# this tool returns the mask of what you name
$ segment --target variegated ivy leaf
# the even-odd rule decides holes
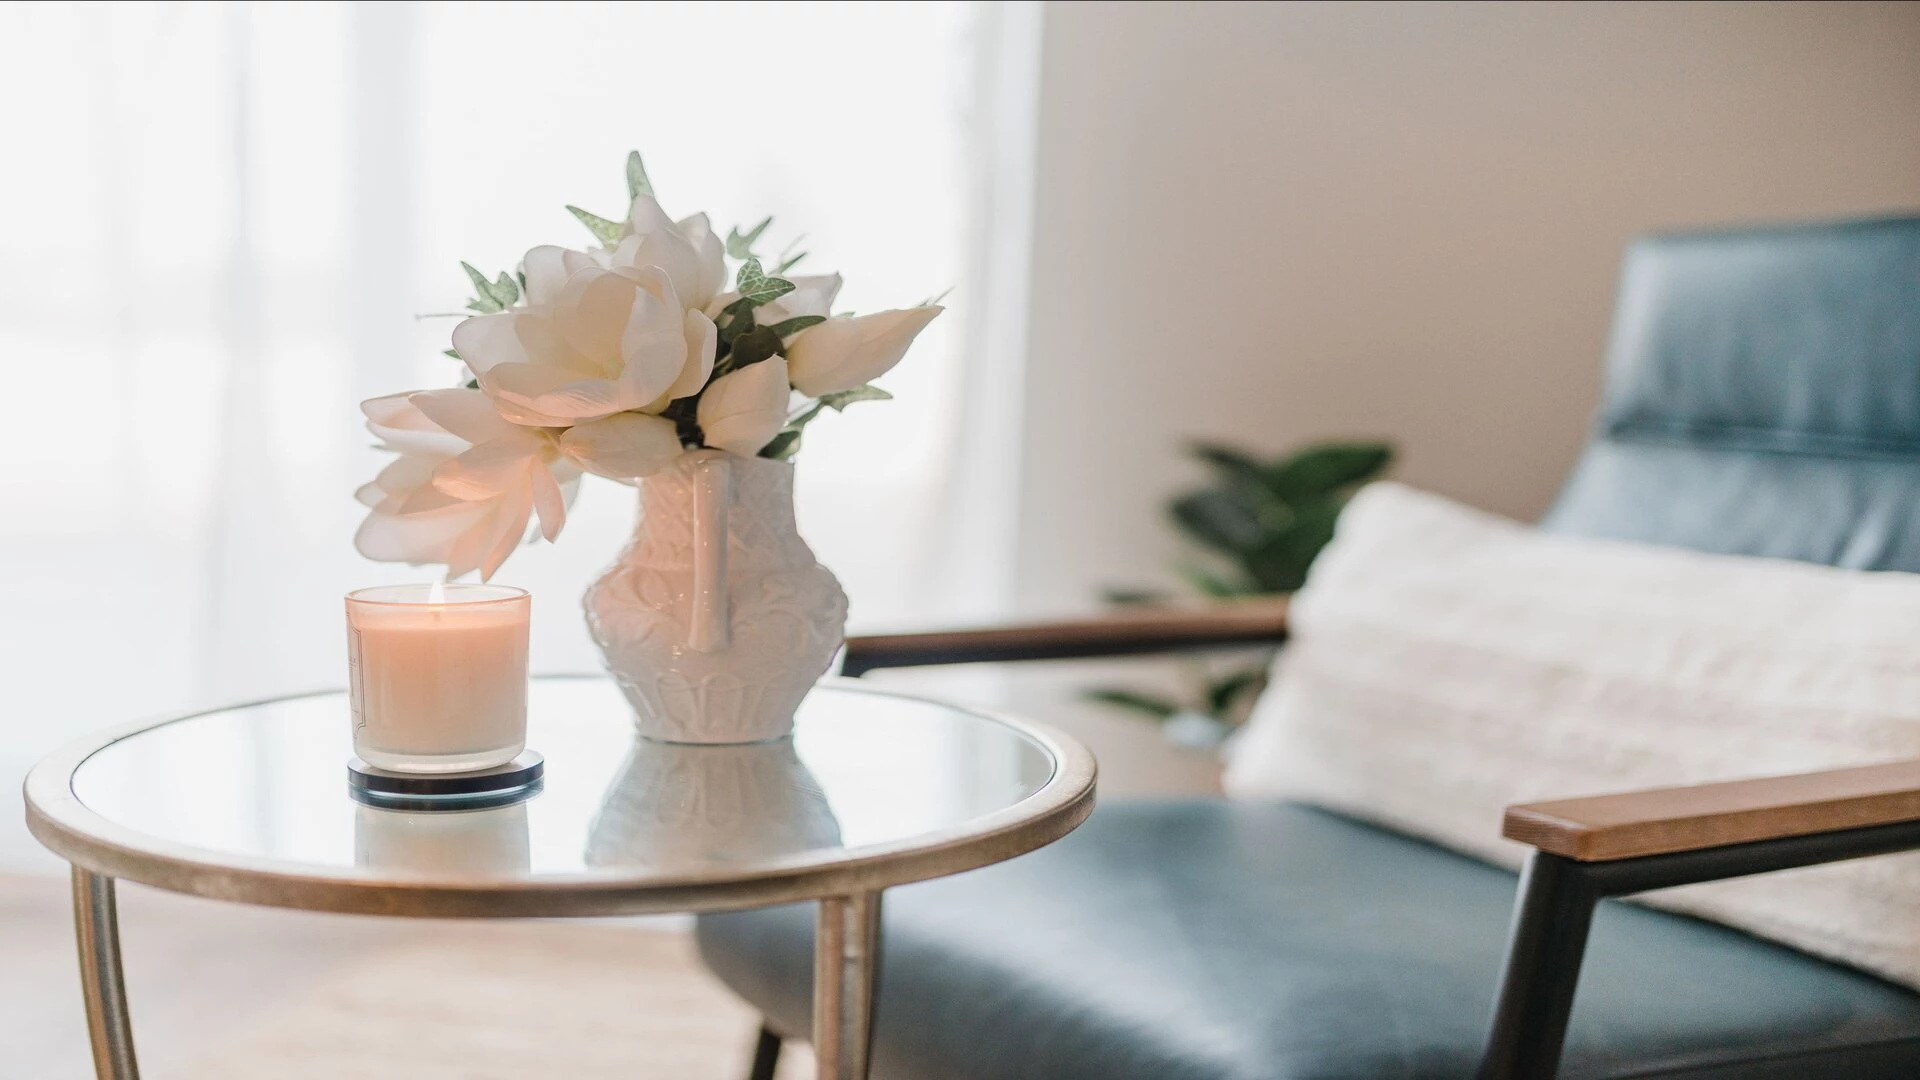
[[[610,247],[618,246],[623,228],[621,223],[606,219],[569,204],[566,209],[588,228],[603,246]]]
[[[772,325],[768,328],[778,336],[783,339],[810,327],[826,321],[825,316],[811,315],[802,315],[783,320]]]
[[[825,394],[819,399],[821,403],[838,411],[844,411],[850,404],[861,401],[892,400],[892,395],[883,389],[870,385],[864,385],[850,389]]]
[[[463,261],[460,265],[467,275],[479,295],[467,304],[468,309],[482,313],[493,313],[503,310],[506,305],[493,296],[492,285],[484,275],[470,264]]]
[[[795,289],[794,283],[779,277],[766,275],[758,259],[749,256],[739,271],[736,288],[743,300],[754,306],[763,305]]]
[[[773,219],[769,216],[765,218],[746,233],[742,233],[737,226],[731,228],[725,243],[726,255],[736,259],[746,259],[752,256],[752,246],[770,225]]]
[[[806,238],[807,234],[802,234],[793,239],[781,252],[775,270],[775,274],[783,274],[803,260],[810,253],[806,251],[793,252]]]
[[[640,153],[636,150],[630,152],[626,161],[626,179],[629,198],[631,200],[641,195],[654,196],[654,191],[643,165]]]

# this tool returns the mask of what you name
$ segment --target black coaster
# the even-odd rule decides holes
[[[528,749],[509,762],[490,769],[471,772],[432,774],[404,773],[377,768],[354,756],[348,763],[349,790],[353,798],[368,805],[399,810],[470,810],[505,805],[537,795],[543,784],[544,758],[537,752]]]

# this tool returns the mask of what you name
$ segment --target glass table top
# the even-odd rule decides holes
[[[209,863],[283,864],[290,872],[388,879],[513,881],[601,874],[670,876],[747,870],[799,858],[828,858],[942,834],[1020,803],[1047,786],[1059,763],[1048,745],[1004,721],[941,703],[848,687],[822,686],[805,700],[792,738],[745,746],[694,746],[643,741],[634,734],[629,708],[615,686],[605,678],[540,678],[531,685],[528,746],[546,756],[545,787],[522,803],[482,810],[416,812],[364,806],[349,796],[346,763],[351,756],[348,703],[343,693],[303,697],[216,711],[156,726],[106,745],[73,770],[70,790],[85,810],[131,832],[204,853]]]

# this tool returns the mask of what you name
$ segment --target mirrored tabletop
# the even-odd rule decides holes
[[[1040,727],[970,709],[830,680],[807,697],[789,739],[735,746],[668,744],[637,738],[627,704],[610,679],[535,678],[530,696],[528,747],[546,757],[544,786],[522,802],[475,811],[394,810],[363,804],[350,797],[346,764],[352,755],[347,697],[334,692],[223,709],[101,738],[42,764],[29,783],[30,823],[49,846],[93,871],[205,895],[335,910],[380,910],[442,894],[434,913],[490,913],[477,894],[516,895],[499,913],[541,913],[537,895],[573,894],[552,912],[711,908],[827,894],[852,879],[880,887],[986,864],[1050,841],[1078,824],[1092,804],[1092,762],[1081,747]]]

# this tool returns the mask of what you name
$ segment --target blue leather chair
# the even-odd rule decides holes
[[[1006,864],[889,893],[873,1073],[884,1080],[1378,1080],[1390,1078],[1565,1077],[1885,1079],[1920,1077],[1920,994],[1727,928],[1601,898],[1676,883],[1920,846],[1920,826],[1894,817],[1854,828],[1594,864],[1543,851],[1520,882],[1505,870],[1309,806],[1201,801],[1111,803],[1059,844]],[[1543,526],[1566,532],[1870,569],[1920,571],[1920,218],[1659,236],[1636,243],[1626,260],[1601,412],[1588,450]],[[697,936],[707,964],[767,1017],[756,1069],[769,1076],[781,1033],[808,1032],[812,912],[788,908],[701,918]],[[1040,629],[851,642],[849,668],[1095,653],[1208,643],[1210,634]],[[1214,640],[1248,637],[1244,620]]]

